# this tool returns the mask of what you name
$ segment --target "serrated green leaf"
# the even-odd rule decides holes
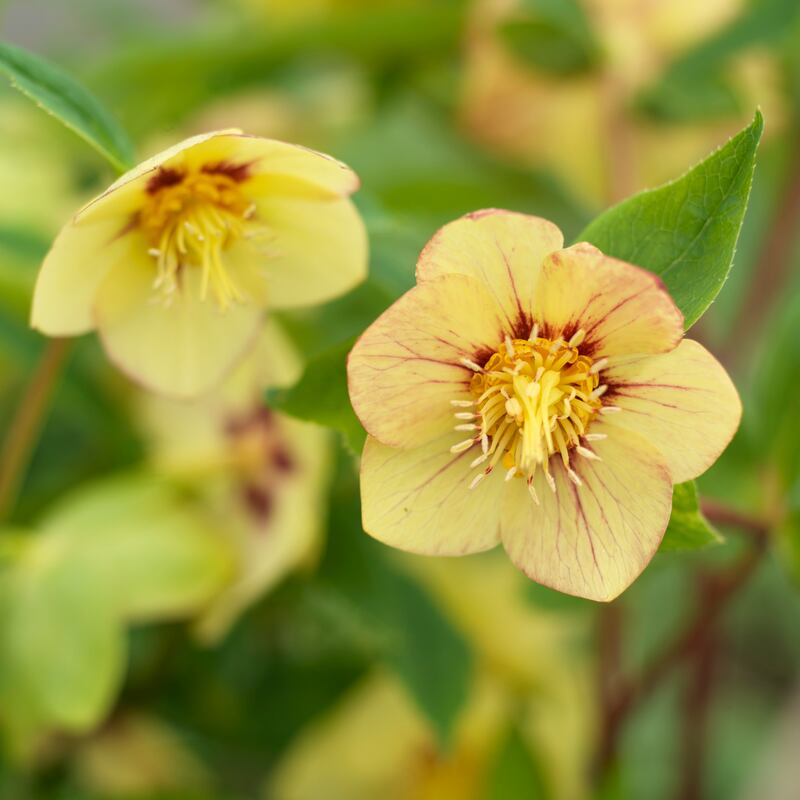
[[[655,189],[642,192],[609,209],[588,225],[577,240],[591,242],[607,254],[648,269],[661,277],[684,316],[687,329],[704,313],[721,289],[729,272],[751,187],[756,152],[763,128],[763,116],[757,111],[753,123],[710,156],[680,178]]]
[[[674,485],[672,511],[667,529],[659,549],[663,552],[692,550],[723,542],[723,538],[707,521],[701,513],[696,484],[692,481]]]
[[[346,362],[348,354],[355,340],[349,339],[309,360],[299,381],[289,389],[272,389],[267,392],[266,401],[271,407],[296,418],[329,427],[341,433],[352,453],[361,454],[366,435],[351,406],[347,388]]]
[[[133,146],[127,135],[95,97],[79,83],[55,65],[27,51],[0,41],[0,71],[8,76],[13,86],[83,139],[108,160],[117,171],[124,172],[134,164]]]

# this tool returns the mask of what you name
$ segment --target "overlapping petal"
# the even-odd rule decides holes
[[[348,377],[351,402],[365,429],[384,444],[399,447],[416,447],[452,429],[454,424],[451,400],[469,398],[468,387],[473,373],[460,359],[483,359],[503,340],[503,320],[490,294],[478,280],[464,275],[450,274],[421,284],[410,290],[372,324],[353,347],[348,362]]]
[[[105,277],[116,265],[138,259],[138,252],[146,249],[146,243],[139,237],[120,235],[125,225],[115,216],[99,219],[83,218],[79,215],[60,232],[44,262],[38,276],[32,304],[31,326],[50,336],[69,336],[82,334],[94,328],[95,322],[92,311],[95,297]]]
[[[269,289],[269,303],[272,308],[292,308],[320,303],[347,292],[365,279],[368,266],[368,247],[365,226],[354,204],[348,198],[300,196],[283,193],[273,193],[256,199],[259,221],[267,228],[263,240],[248,243],[261,251],[260,263]]]
[[[492,296],[494,303],[502,310],[508,330],[526,338],[530,329],[530,315],[534,291],[539,275],[540,267],[545,257],[563,246],[563,234],[553,223],[538,217],[503,210],[489,209],[471,213],[441,228],[422,251],[417,266],[417,279],[419,283],[452,273],[468,275],[481,280]]]
[[[152,390],[174,397],[194,397],[216,386],[254,340],[260,330],[262,311],[259,306],[236,304],[223,313],[214,304],[200,300],[200,274],[198,270],[185,270],[183,291],[176,293],[170,306],[152,300],[153,273],[144,253],[137,258],[124,260],[108,273],[97,294],[94,310],[97,326],[106,351],[119,368],[137,382]]]
[[[324,488],[329,468],[330,433],[320,427],[275,414],[275,424],[291,453],[293,471],[275,484],[270,494],[272,504],[268,516],[258,525],[230,502],[230,495],[237,496],[236,487],[227,487],[225,499],[220,502],[220,516],[225,515],[224,533],[231,540],[238,555],[238,567],[235,579],[209,605],[198,624],[198,631],[205,640],[218,642],[242,612],[270,590],[292,570],[312,563],[321,547],[326,498]]]
[[[498,510],[505,484],[496,470],[471,491],[469,485],[476,471],[469,466],[479,448],[453,455],[449,449],[454,440],[453,433],[434,440],[422,447],[406,450],[388,447],[369,436],[362,455],[361,488],[363,525],[366,532],[385,543],[407,551],[431,555],[462,555],[489,549],[499,542],[499,521]]]
[[[248,180],[256,183],[266,191],[286,178],[321,188],[331,195],[348,196],[359,188],[359,180],[356,174],[346,165],[332,157],[308,148],[275,140],[244,134],[239,131],[222,131],[206,138],[184,153],[190,166],[201,166],[211,163],[220,163],[248,167]]]
[[[611,601],[635,580],[656,552],[668,522],[671,509],[672,481],[666,465],[656,449],[636,433],[598,423],[591,428],[593,433],[608,433],[608,439],[592,443],[592,448],[602,461],[573,456],[572,466],[582,482],[578,487],[571,481],[558,457],[550,461],[556,492],[550,490],[540,470],[534,482],[541,505],[533,503],[524,481],[516,479],[509,482],[500,513],[502,542],[512,561],[533,580],[560,591],[598,601]]]
[[[636,432],[647,439],[661,454],[669,468],[674,483],[684,482],[698,476],[714,463],[730,441],[738,426],[741,416],[741,403],[732,381],[718,361],[701,345],[691,340],[683,340],[673,351],[653,357],[632,357],[617,362],[609,367],[606,378],[610,386],[609,400],[624,411],[613,418],[614,424]]]
[[[660,279],[652,273],[605,255],[591,245],[581,243],[552,254],[544,262],[534,296],[534,317],[546,335],[554,338],[560,335],[568,339],[580,328],[586,333],[582,351],[594,357],[666,352],[676,346],[683,333],[683,318]]]

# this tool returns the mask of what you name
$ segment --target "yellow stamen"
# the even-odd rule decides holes
[[[148,251],[156,263],[155,288],[159,290],[162,299],[167,305],[180,285],[181,270],[185,268],[201,269],[200,298],[205,301],[211,294],[221,310],[245,298],[225,263],[225,251],[236,241],[252,234],[254,209],[251,201],[243,191],[241,178],[233,171],[207,169],[183,173],[174,171],[163,185],[151,184],[145,201],[139,213],[138,222],[151,246]]]
[[[505,338],[496,351],[482,366],[469,362],[474,371],[470,385],[476,413],[475,429],[480,431],[483,455],[473,461],[473,467],[488,460],[490,469],[502,461],[507,480],[517,477],[525,477],[533,495],[532,478],[540,464],[550,488],[556,487],[548,465],[551,457],[556,454],[562,462],[571,481],[580,487],[581,480],[570,464],[571,450],[590,460],[598,457],[580,442],[598,440],[603,435],[585,436],[589,423],[602,407],[601,397],[608,387],[599,385],[599,373],[606,362],[598,360],[599,369],[595,367],[592,358],[579,352],[579,345],[583,340],[583,333],[579,331],[567,342],[561,337],[554,340],[534,336],[529,340]],[[473,487],[482,478],[475,477]]]

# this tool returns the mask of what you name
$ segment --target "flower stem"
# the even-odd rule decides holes
[[[719,620],[729,603],[757,568],[767,547],[769,528],[767,523],[723,506],[713,501],[704,500],[700,506],[710,521],[739,528],[749,534],[752,544],[739,561],[704,580],[696,612],[684,628],[639,674],[625,678],[618,677],[613,682],[615,691],[608,693],[608,675],[601,683],[602,702],[600,739],[596,767],[598,776],[602,778],[614,764],[622,731],[628,718],[640,703],[649,696],[674,669],[706,646],[713,635]],[[618,616],[618,611],[611,604],[601,609],[600,614]],[[608,629],[608,625],[601,625],[601,631]]]
[[[0,520],[5,519],[11,512],[46,418],[51,399],[71,344],[71,339],[55,338],[49,340],[22,396],[7,432],[0,454]]]

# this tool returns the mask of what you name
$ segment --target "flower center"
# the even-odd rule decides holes
[[[570,451],[575,448],[580,456],[598,458],[582,441],[603,438],[602,434],[587,434],[590,422],[602,406],[601,398],[608,386],[600,385],[599,373],[607,363],[606,358],[595,361],[578,349],[586,334],[580,329],[568,342],[560,338],[553,340],[538,336],[538,326],[534,325],[528,340],[507,338],[482,366],[466,359],[462,362],[475,372],[469,385],[473,400],[453,400],[452,405],[465,410],[456,411],[456,418],[464,421],[456,426],[456,430],[473,432],[473,437],[450,448],[453,453],[463,452],[480,442],[482,452],[471,464],[475,467],[485,464],[471,482],[473,488],[500,463],[506,471],[506,480],[525,476],[532,494],[538,503],[532,484],[536,469],[541,466],[551,489],[555,490],[555,482],[550,472],[550,457],[559,455],[570,478],[579,486],[582,482],[570,465]]]
[[[202,270],[200,297],[205,301],[210,291],[223,311],[232,303],[244,298],[225,266],[222,253],[234,242],[245,235],[248,223],[256,210],[241,188],[242,172],[236,169],[220,165],[186,173],[163,168],[151,180],[146,201],[139,214],[139,223],[151,246],[149,252],[156,262],[157,271],[154,286],[168,305],[179,285],[181,268],[191,266]]]

